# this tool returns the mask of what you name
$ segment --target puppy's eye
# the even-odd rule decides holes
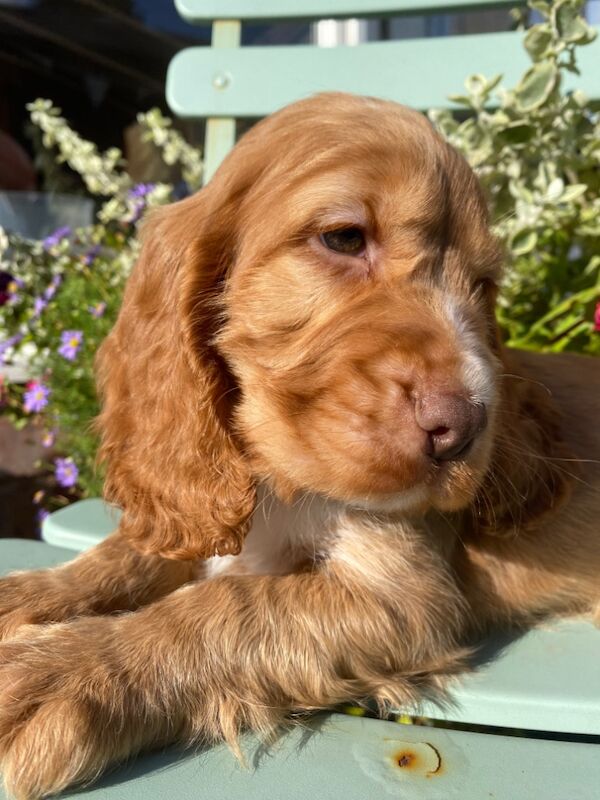
[[[361,256],[364,252],[366,243],[363,231],[358,227],[349,227],[323,233],[320,237],[322,244],[328,249],[334,252],[346,255],[355,256]]]

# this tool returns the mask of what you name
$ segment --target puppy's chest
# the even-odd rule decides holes
[[[334,537],[339,510],[335,504],[316,495],[305,495],[290,505],[284,504],[262,486],[258,492],[258,502],[253,516],[251,529],[247,536],[241,553],[236,556],[214,557],[205,562],[204,577],[215,577],[222,574],[284,574],[293,571],[306,561],[316,560],[328,550]]]

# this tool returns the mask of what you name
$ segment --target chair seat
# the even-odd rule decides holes
[[[105,775],[89,788],[68,793],[69,800],[227,800],[377,800],[387,798],[407,800],[597,800],[600,781],[599,745],[536,740],[432,729],[334,714],[317,716],[312,723],[283,736],[275,746],[265,751],[253,737],[245,737],[244,748],[249,766],[242,767],[224,745],[185,755],[174,748],[137,758],[129,764]],[[8,799],[0,788],[0,800]]]
[[[302,800],[311,795],[323,800],[359,800],[387,796],[411,800],[479,800],[490,797],[500,800],[597,800],[600,783],[600,736],[569,737],[569,731],[599,733],[600,711],[600,634],[588,623],[574,621],[531,632],[517,640],[492,642],[481,657],[490,660],[455,686],[452,705],[443,712],[447,719],[533,729],[535,720],[548,722],[547,730],[567,732],[562,740],[551,740],[487,734],[399,724],[395,722],[334,714],[315,716],[309,724],[283,735],[273,748],[265,750],[253,736],[244,738],[249,768],[242,768],[224,745],[186,754],[174,748],[139,758],[104,777],[91,788],[68,794],[70,798],[101,798],[105,800],[149,800],[171,798],[182,800]],[[24,540],[1,540],[0,545],[0,573],[56,565],[74,556],[72,550]],[[426,707],[433,717],[442,717],[439,707]]]
[[[51,514],[42,523],[42,537],[47,543],[72,550],[83,551],[97,544],[109,535],[118,525],[120,514],[119,509],[109,505],[98,498],[88,498],[69,505]]]

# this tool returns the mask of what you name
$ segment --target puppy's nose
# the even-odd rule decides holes
[[[415,404],[415,415],[418,425],[428,434],[427,453],[437,460],[444,461],[452,460],[464,454],[476,436],[486,427],[487,417],[485,405],[473,402],[458,394],[446,393],[429,393],[420,397]]]

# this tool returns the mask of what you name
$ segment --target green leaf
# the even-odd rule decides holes
[[[487,80],[484,75],[479,74],[475,74],[468,77],[465,81],[465,86],[470,95],[480,95],[484,93],[487,86]]]
[[[563,193],[564,187],[564,181],[560,178],[553,178],[548,185],[545,195],[546,201],[551,202],[557,202],[561,197]]]
[[[593,328],[592,324],[588,321],[582,321],[570,330],[566,335],[562,337],[554,344],[553,349],[556,352],[561,352],[578,336],[584,333],[592,332]]]
[[[594,276],[597,272],[597,278],[600,282],[600,255],[594,255],[590,260],[586,266],[584,270],[584,275],[589,275]]]
[[[537,233],[535,231],[525,230],[521,230],[511,239],[511,250],[516,255],[524,255],[532,251],[536,246],[538,239]]]
[[[564,0],[555,4],[552,17],[555,29],[558,34],[563,41],[567,42],[588,43],[594,40],[596,34],[581,16],[579,12],[579,6],[570,0]]]
[[[521,122],[515,122],[498,131],[498,138],[502,144],[522,144],[528,142],[536,132],[536,129],[533,125]]]
[[[503,74],[497,74],[497,75],[488,80],[486,89],[488,94],[496,88],[503,78]]]
[[[525,74],[515,91],[515,98],[520,111],[530,111],[540,107],[548,98],[556,86],[558,78],[558,72],[556,66],[550,60],[534,64]]]
[[[535,62],[540,61],[546,54],[552,42],[553,38],[552,30],[548,24],[540,24],[529,29],[524,40],[524,46],[531,58]]]
[[[582,184],[572,184],[567,186],[564,190],[560,199],[560,202],[565,203],[571,202],[576,199],[582,196],[586,191],[588,187],[587,184],[580,183]]]
[[[529,0],[528,4],[531,9],[536,10],[546,19],[549,17],[550,3],[546,0]]]
[[[472,101],[471,97],[456,94],[452,94],[447,96],[450,101],[459,105],[463,105],[467,107],[472,107]]]

